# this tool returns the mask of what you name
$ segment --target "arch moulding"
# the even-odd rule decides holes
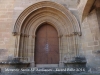
[[[81,35],[81,30],[77,20],[76,19],[72,13],[71,15],[71,13],[68,9],[61,5],[60,4],[49,1],[41,1],[43,2],[39,2],[32,5],[27,8],[21,13],[16,22],[14,26],[13,33],[13,34],[16,38],[15,45],[15,57],[24,58],[20,60],[24,61],[28,61],[29,62],[34,66],[34,56],[35,40],[35,35],[36,37],[35,33],[37,29],[41,24],[46,23],[50,24],[50,25],[54,26],[58,33],[59,41],[59,66],[63,65],[64,61],[68,61],[69,60],[64,60],[64,56],[71,57],[67,54],[69,53],[73,53],[72,57],[76,56],[78,53],[78,46],[76,48],[76,44],[78,45],[78,41],[74,39],[77,39],[75,38],[79,39],[78,38],[77,34],[80,35]]]

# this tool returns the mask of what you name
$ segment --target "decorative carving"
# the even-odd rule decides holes
[[[67,37],[71,37],[77,35],[81,36],[82,34],[79,32],[74,32],[71,34],[64,35]]]
[[[12,32],[13,36],[16,36],[21,34],[17,32]]]
[[[75,35],[73,34],[70,34],[66,35],[66,37],[71,37]]]
[[[60,38],[64,36],[62,35],[57,36]]]
[[[47,7],[45,8],[49,7],[47,8],[55,8],[52,10],[57,10],[55,9],[60,10],[55,12],[60,12],[59,16],[60,15],[61,15],[65,16],[63,17],[66,21],[66,17],[68,17],[70,21],[71,19],[72,21],[72,25],[76,26],[79,32],[81,31],[79,30],[81,30],[79,25],[75,17],[73,16],[72,15],[69,11],[69,10],[62,6],[62,5],[49,1],[44,1],[34,4],[24,11],[17,20],[14,27],[14,31],[16,32],[20,32],[21,29],[19,28],[21,28],[23,23],[27,16],[27,14],[28,16],[30,12],[33,12],[33,14],[36,10],[37,8],[37,10],[40,9]],[[41,8],[41,6],[42,6],[42,7]],[[47,10],[48,9],[46,9],[46,10]],[[22,16],[22,17],[21,18],[21,16]],[[64,22],[63,21],[63,23],[64,23]]]
[[[59,49],[61,49],[63,44],[65,45],[65,43],[63,43],[63,39],[62,41],[63,37],[65,40],[65,37],[70,37],[75,35],[78,33],[76,33],[68,34],[72,29],[72,31],[74,30],[80,32],[80,27],[78,23],[76,18],[72,15],[70,11],[61,5],[53,2],[47,1],[42,1],[44,2],[40,2],[32,5],[23,11],[23,12],[18,18],[15,24],[14,31],[16,31],[12,34],[17,35],[22,31],[23,31],[25,32],[21,33],[22,40],[20,40],[20,38],[16,41],[20,41],[18,42],[20,46],[21,47],[17,46],[17,50],[20,50],[15,52],[21,53],[19,51],[23,52],[25,50],[27,52],[28,52],[26,48],[28,48],[34,52],[34,49],[32,45],[34,43],[36,35],[35,37],[35,34],[37,32],[35,32],[39,26],[40,25],[45,22],[52,23],[57,30],[59,36],[57,37],[62,38],[62,39],[60,39],[59,47],[60,45]],[[28,37],[30,36],[31,38],[27,40],[28,39],[23,39],[23,37]],[[49,47],[48,45],[47,45],[46,46],[47,51]],[[69,41],[71,41],[71,39],[67,40],[70,42],[70,44],[73,43]],[[18,48],[23,48],[24,45],[25,48],[21,50],[21,49]],[[73,29],[73,25],[76,28],[74,29]],[[32,42],[28,40],[34,40],[32,41]],[[61,57],[60,60],[62,60],[62,57],[60,56]],[[69,28],[66,26],[70,26]],[[67,34],[69,35],[63,35],[66,34]],[[62,49],[61,51],[63,51]],[[47,14],[48,13],[50,14]],[[27,54],[28,56],[28,53]]]
[[[73,32],[74,35],[78,35],[81,36],[83,34],[80,32]]]

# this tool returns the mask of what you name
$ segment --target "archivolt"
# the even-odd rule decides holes
[[[75,38],[77,34],[80,35],[81,35],[81,30],[79,25],[75,17],[74,18],[74,14],[73,16],[70,11],[63,6],[59,4],[52,2],[48,1],[44,1],[42,2],[41,2],[34,4],[30,6],[22,12],[20,16],[18,18],[14,26],[13,33],[16,37],[16,43],[15,48],[16,48],[15,52],[15,56],[18,57],[30,57],[34,56],[33,53],[34,55],[35,35],[36,29],[43,23],[48,23],[53,26],[54,26],[57,31],[58,31],[59,41],[59,49],[63,50],[65,49],[64,46],[66,47],[66,50],[70,50],[70,51],[72,50],[73,51],[73,48],[70,46],[74,46],[75,47],[74,50],[76,45],[77,44],[79,44],[75,42]],[[62,55],[61,51],[59,51],[61,56],[60,57],[60,61],[62,61]],[[66,44],[67,41],[69,45]],[[66,39],[66,43],[65,41]],[[73,41],[74,39],[74,43]],[[72,38],[69,38],[70,37]]]
[[[69,19],[70,23],[71,23],[71,25],[73,25],[75,27],[75,31],[80,32],[81,30],[80,30],[80,27],[75,17],[74,17],[74,15],[71,14],[71,12],[63,6],[59,4],[53,2],[50,2],[50,1],[44,1],[34,4],[29,7],[22,12],[21,15],[18,18],[14,26],[13,33],[14,33],[14,35],[16,35],[16,32],[18,34],[21,33],[21,28],[23,26],[23,24],[27,18],[27,17],[29,17],[30,14],[34,14],[34,15],[37,16],[34,14],[34,12],[37,12],[37,10],[41,9],[42,8],[43,9],[44,8],[46,11],[48,8],[52,8],[53,10],[56,10],[52,12],[55,12],[57,14],[58,12],[60,12],[61,14],[59,14],[61,16],[63,15],[63,17],[65,17],[65,20],[68,21]],[[67,18],[68,20],[66,20]],[[57,12],[57,11],[59,11]],[[45,8],[46,8],[46,9]],[[42,10],[41,10],[42,11]],[[64,22],[64,21],[63,21]],[[66,24],[65,25],[66,25]]]

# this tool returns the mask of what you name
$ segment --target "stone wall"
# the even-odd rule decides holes
[[[81,44],[80,54],[85,56],[87,60],[87,66],[91,66],[95,68],[99,68],[100,66],[99,67],[100,63],[99,65],[100,60],[99,56],[100,57],[99,53],[100,49],[100,34],[99,27],[97,19],[96,11],[94,10],[86,17],[81,26],[82,28],[82,34],[83,34],[81,38],[81,42],[82,46]]]
[[[76,17],[80,23],[82,30],[82,37],[81,35],[79,42],[80,40],[80,55],[85,56],[87,59],[88,66],[92,66],[93,67],[97,66],[98,67],[100,60],[98,52],[99,49],[100,51],[100,35],[98,23],[96,14],[95,10],[90,13],[84,20],[85,21],[81,22],[82,15],[85,5],[87,1],[88,0],[84,0],[84,3],[83,0],[54,0],[50,0],[48,1],[53,1],[59,3],[63,5],[71,11]],[[15,44],[15,38],[12,34],[12,31],[16,21],[18,17],[22,12],[23,11],[29,6],[35,3],[41,1],[45,1],[43,0],[0,0],[0,60],[4,60],[8,59],[8,56],[14,56]],[[97,55],[96,53],[97,51]],[[95,63],[97,64],[94,64]]]
[[[14,8],[15,0],[0,0],[0,60],[3,60],[8,58],[6,57],[13,55],[14,53],[14,45],[15,41],[14,43],[14,38],[12,36],[12,31],[13,23],[12,25],[13,20],[12,16],[13,17]]]

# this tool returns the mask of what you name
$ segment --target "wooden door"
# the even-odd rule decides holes
[[[37,30],[36,34],[35,47],[35,63],[38,64],[58,64],[59,62],[59,41],[58,34],[55,28],[52,26],[48,24],[44,24],[40,26]]]

